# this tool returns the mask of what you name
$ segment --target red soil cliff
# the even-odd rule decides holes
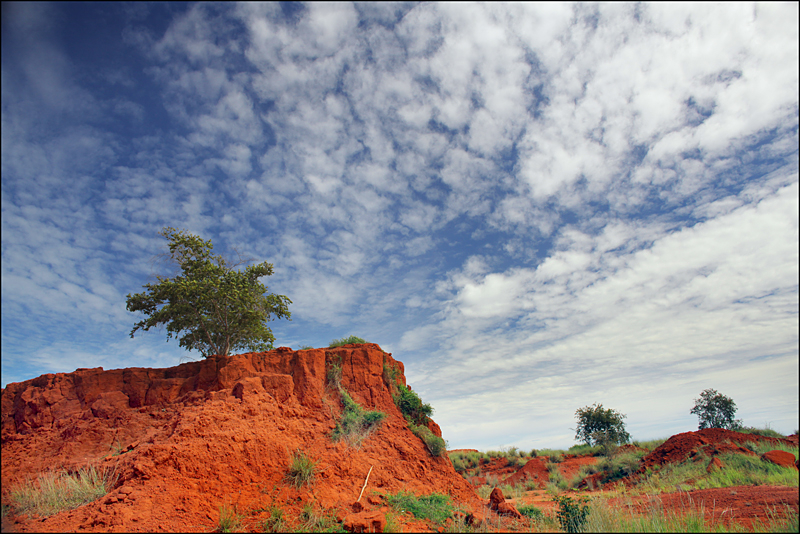
[[[165,369],[134,368],[105,371],[101,368],[46,375],[20,383],[9,384],[2,392],[2,471],[3,503],[7,502],[9,488],[50,469],[75,469],[92,463],[114,469],[118,480],[110,494],[100,500],[46,519],[17,518],[16,530],[56,531],[95,530],[154,531],[212,530],[216,527],[222,504],[248,511],[249,528],[254,527],[271,503],[285,510],[290,518],[304,503],[340,515],[358,497],[369,469],[373,468],[362,502],[367,508],[380,506],[380,493],[407,490],[419,494],[443,491],[459,502],[480,505],[471,486],[457,474],[447,458],[433,457],[421,440],[410,431],[394,402],[384,376],[384,365],[398,367],[398,386],[405,387],[404,366],[373,343],[326,349],[294,350],[284,347],[269,352],[210,358]],[[337,393],[326,385],[326,369],[334,362],[341,362],[343,385],[359,405],[389,414],[381,426],[356,449],[330,438],[341,408]],[[298,449],[319,462],[315,484],[298,490],[283,481],[292,453]]]

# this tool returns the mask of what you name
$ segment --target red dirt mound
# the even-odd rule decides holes
[[[504,484],[517,485],[530,481],[534,481],[540,489],[544,489],[549,479],[549,473],[546,467],[547,457],[537,457],[531,459],[517,471],[503,481]]]
[[[679,463],[698,456],[701,451],[710,456],[715,456],[722,453],[733,452],[742,454],[755,455],[752,451],[735,444],[739,444],[764,442],[768,443],[793,445],[792,440],[766,437],[753,434],[746,434],[728,430],[712,428],[691,432],[680,433],[671,437],[661,445],[643,458],[638,473],[644,473],[647,468],[672,463]]]
[[[269,352],[210,358],[165,369],[80,369],[72,373],[47,374],[21,383],[10,384],[2,392],[2,483],[4,504],[12,487],[50,469],[74,469],[93,462],[114,470],[118,478],[111,493],[98,501],[43,519],[19,516],[12,528],[21,531],[119,530],[124,531],[210,531],[217,527],[222,504],[246,512],[247,529],[269,516],[265,509],[274,504],[285,510],[290,530],[304,503],[343,516],[358,497],[370,467],[374,467],[361,503],[367,512],[381,504],[379,493],[407,490],[417,493],[443,492],[477,509],[482,505],[470,485],[457,474],[447,458],[432,457],[423,442],[411,432],[394,402],[383,376],[384,364],[399,368],[398,386],[405,386],[403,365],[373,343],[332,348],[297,351],[284,347]],[[342,365],[342,384],[360,405],[389,414],[380,427],[357,448],[330,439],[341,410],[338,394],[326,386],[326,368],[337,360]],[[315,484],[298,490],[284,481],[292,453],[298,449],[319,462]]]

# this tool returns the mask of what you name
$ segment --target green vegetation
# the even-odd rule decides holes
[[[394,401],[406,419],[411,423],[418,425],[426,425],[433,413],[433,409],[430,404],[425,404],[415,392],[409,388],[400,388],[400,391],[394,396]]]
[[[742,427],[742,421],[733,419],[737,409],[735,403],[731,398],[721,394],[715,390],[709,388],[700,393],[700,399],[695,399],[695,405],[690,411],[691,414],[697,414],[699,421],[699,425],[698,429],[713,428],[720,428],[724,429],[737,430]]]
[[[629,442],[631,437],[625,429],[625,425],[623,420],[626,416],[612,409],[604,409],[602,404],[595,404],[576,410],[577,425],[575,439],[589,445],[595,446],[599,445],[603,447],[605,455],[609,455],[617,445]]]
[[[747,427],[743,427],[736,430],[741,433],[752,434],[767,437],[782,439],[784,439],[786,436],[766,426],[765,428]]]
[[[291,455],[291,461],[285,476],[285,480],[299,489],[304,484],[311,486],[315,478],[317,462],[298,449]]]
[[[260,529],[265,532],[285,532],[287,529],[283,510],[273,504],[268,509],[270,516],[261,522]]]
[[[435,435],[427,426],[417,425],[409,421],[408,423],[409,429],[425,443],[429,451],[433,456],[438,457],[444,456],[446,454],[447,446],[444,439]]]
[[[219,509],[220,516],[217,531],[223,533],[228,533],[241,531],[243,527],[242,520],[243,520],[243,516],[239,514],[235,507],[230,507],[226,505],[221,505]]]
[[[518,507],[518,510],[522,515],[532,519],[539,520],[543,519],[544,515],[543,511],[539,508],[533,505],[523,505]]]
[[[798,486],[797,471],[793,468],[781,467],[762,460],[756,456],[731,453],[719,455],[724,467],[707,474],[706,467],[711,459],[702,453],[698,457],[677,464],[673,463],[647,470],[642,480],[633,491],[637,493],[659,493],[677,488],[684,490],[701,489],[742,485],[771,485]],[[779,448],[792,453],[797,457],[798,447],[781,447],[764,444],[758,444],[756,454]]]
[[[221,256],[212,255],[213,244],[183,230],[166,227],[158,233],[169,240],[169,260],[180,268],[182,274],[172,278],[157,276],[158,284],[144,284],[145,292],[127,296],[127,310],[131,312],[143,312],[146,318],[136,323],[130,334],[132,338],[138,329],[146,331],[153,327],[166,325],[167,339],[180,336],[179,345],[189,350],[199,350],[205,358],[214,355],[226,355],[235,350],[265,351],[273,348],[274,336],[266,325],[271,316],[290,319],[291,315],[287,308],[292,301],[284,295],[265,294],[268,288],[259,282],[259,278],[273,274],[273,265],[266,262],[249,266],[244,271],[234,270],[241,262],[232,265]]]
[[[563,531],[570,533],[582,532],[590,511],[588,504],[587,506],[588,499],[585,497],[573,499],[567,496],[554,496],[553,499],[559,508],[556,515]]]
[[[367,411],[354,401],[344,388],[340,387],[339,391],[343,409],[341,419],[337,422],[332,434],[333,440],[338,440],[343,439],[353,446],[358,447],[365,438],[380,425],[386,417],[386,413],[379,411]]]
[[[332,340],[329,345],[329,348],[333,348],[343,346],[349,344],[363,344],[368,342],[364,340],[365,339],[352,335],[345,338]]]
[[[667,441],[668,438],[661,438],[657,439],[645,441],[635,440],[631,442],[634,446],[646,449],[651,452]]]
[[[387,504],[399,512],[411,512],[417,519],[428,519],[436,523],[441,524],[447,519],[453,517],[453,509],[450,497],[443,494],[435,493],[428,495],[416,496],[409,492],[401,491],[396,494],[385,494]]]
[[[301,522],[300,532],[320,532],[339,533],[346,532],[343,528],[342,524],[338,521],[332,512],[317,511],[311,503],[306,503],[304,506],[299,518]]]
[[[641,459],[646,453],[642,451],[637,451],[613,455],[613,456],[603,458],[598,464],[597,468],[604,473],[603,478],[604,483],[612,482],[631,475],[637,471],[640,467]]]
[[[116,481],[116,476],[112,470],[90,466],[73,473],[61,472],[50,472],[40,475],[35,482],[30,481],[11,491],[11,502],[17,514],[30,513],[45,517],[67,510],[73,509],[104,496],[113,486]]]

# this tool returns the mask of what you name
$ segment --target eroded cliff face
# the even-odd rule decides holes
[[[121,370],[79,369],[72,373],[48,374],[26,382],[10,384],[2,392],[2,483],[5,503],[8,488],[50,469],[75,469],[91,463],[115,470],[116,487],[106,498],[42,521],[18,523],[17,528],[36,530],[210,530],[217,524],[220,505],[266,507],[264,499],[289,507],[308,502],[325,509],[340,510],[356,500],[367,473],[373,467],[364,502],[371,493],[394,492],[404,489],[418,493],[445,492],[460,502],[474,502],[475,492],[454,470],[448,459],[433,457],[419,438],[410,432],[393,401],[383,368],[397,368],[397,387],[405,387],[404,366],[374,343],[298,351],[284,347],[268,352],[212,358],[165,369],[130,368]],[[365,409],[385,411],[387,419],[358,449],[330,438],[341,410],[338,394],[327,385],[326,370],[334,363],[342,367],[342,384]],[[315,485],[298,491],[283,481],[292,453],[301,450],[320,463]]]

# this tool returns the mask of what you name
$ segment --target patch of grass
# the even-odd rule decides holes
[[[304,484],[311,486],[315,478],[317,467],[317,462],[304,453],[297,449],[292,455],[290,464],[286,475],[285,480],[299,489]]]
[[[599,445],[594,445],[580,444],[574,445],[568,449],[568,453],[578,455],[586,455],[599,456],[603,454],[603,446]]]
[[[798,486],[798,477],[797,470],[793,468],[783,467],[764,461],[757,457],[753,457],[740,454],[725,454],[718,456],[724,465],[723,469],[715,469],[709,474],[695,482],[694,486],[700,489],[735,486],[740,485],[765,485]]]
[[[339,391],[343,409],[341,419],[337,422],[332,435],[334,440],[344,439],[352,446],[359,447],[362,441],[383,422],[387,415],[383,412],[379,411],[369,411],[365,410],[353,400],[344,388],[340,387]]]
[[[783,439],[787,437],[782,434],[770,428],[768,424],[764,428],[748,427],[743,427],[737,430],[738,432],[748,434],[752,434],[767,437]]]
[[[594,465],[582,465],[577,474],[568,482],[568,487],[571,489],[576,489],[580,483],[582,481],[587,477],[598,472],[598,466]]]
[[[107,494],[116,481],[116,475],[113,470],[89,466],[73,473],[61,472],[50,472],[40,475],[35,482],[29,481],[16,488],[11,490],[11,501],[16,514],[27,513],[45,517],[67,510],[73,509],[86,503],[91,502]]]
[[[285,532],[287,528],[286,522],[284,516],[283,510],[272,504],[268,509],[270,516],[261,522],[260,529],[265,532]]]
[[[705,524],[702,510],[698,510],[691,506],[679,511],[666,511],[657,503],[651,506],[643,513],[624,512],[618,507],[612,507],[606,502],[597,500],[589,503],[589,512],[583,525],[583,532],[707,532],[708,528]]]
[[[242,530],[243,526],[242,520],[243,516],[239,514],[235,507],[230,507],[226,505],[219,506],[220,515],[217,530],[217,532],[225,533],[238,532]]]
[[[314,349],[314,347],[309,345],[301,345],[298,350],[309,350]]]
[[[403,533],[402,527],[396,515],[390,512],[385,514],[386,522],[384,532],[393,533]]]
[[[643,441],[635,440],[631,443],[635,446],[640,447],[646,449],[651,452],[664,443],[669,438],[658,438],[660,439],[647,440]]]
[[[768,451],[775,450],[782,450],[794,454],[796,460],[798,456],[798,447],[782,443],[774,444],[776,443],[759,442],[757,443],[749,443],[746,445],[753,445],[752,449],[756,454],[761,455]]]
[[[345,338],[332,340],[329,345],[329,348],[333,348],[338,347],[349,344],[363,344],[368,342],[364,340],[365,339],[352,335]]]
[[[441,524],[447,519],[453,517],[453,509],[450,497],[443,494],[435,493],[428,495],[416,496],[410,492],[406,492],[402,490],[395,494],[385,494],[387,504],[399,512],[403,512],[407,511],[413,514],[417,519],[428,519],[436,523]]]
[[[645,456],[643,452],[632,452],[630,453],[624,453],[615,455],[612,457],[605,458],[599,462],[598,469],[604,472],[603,482],[611,482],[631,475],[639,469],[641,457]]]
[[[543,519],[544,515],[543,511],[539,508],[533,505],[523,505],[518,507],[518,510],[522,515],[532,519],[539,520]]]
[[[299,532],[314,532],[337,533],[346,532],[340,522],[338,522],[333,513],[315,510],[311,503],[306,503],[300,515],[300,519],[302,522]]]

